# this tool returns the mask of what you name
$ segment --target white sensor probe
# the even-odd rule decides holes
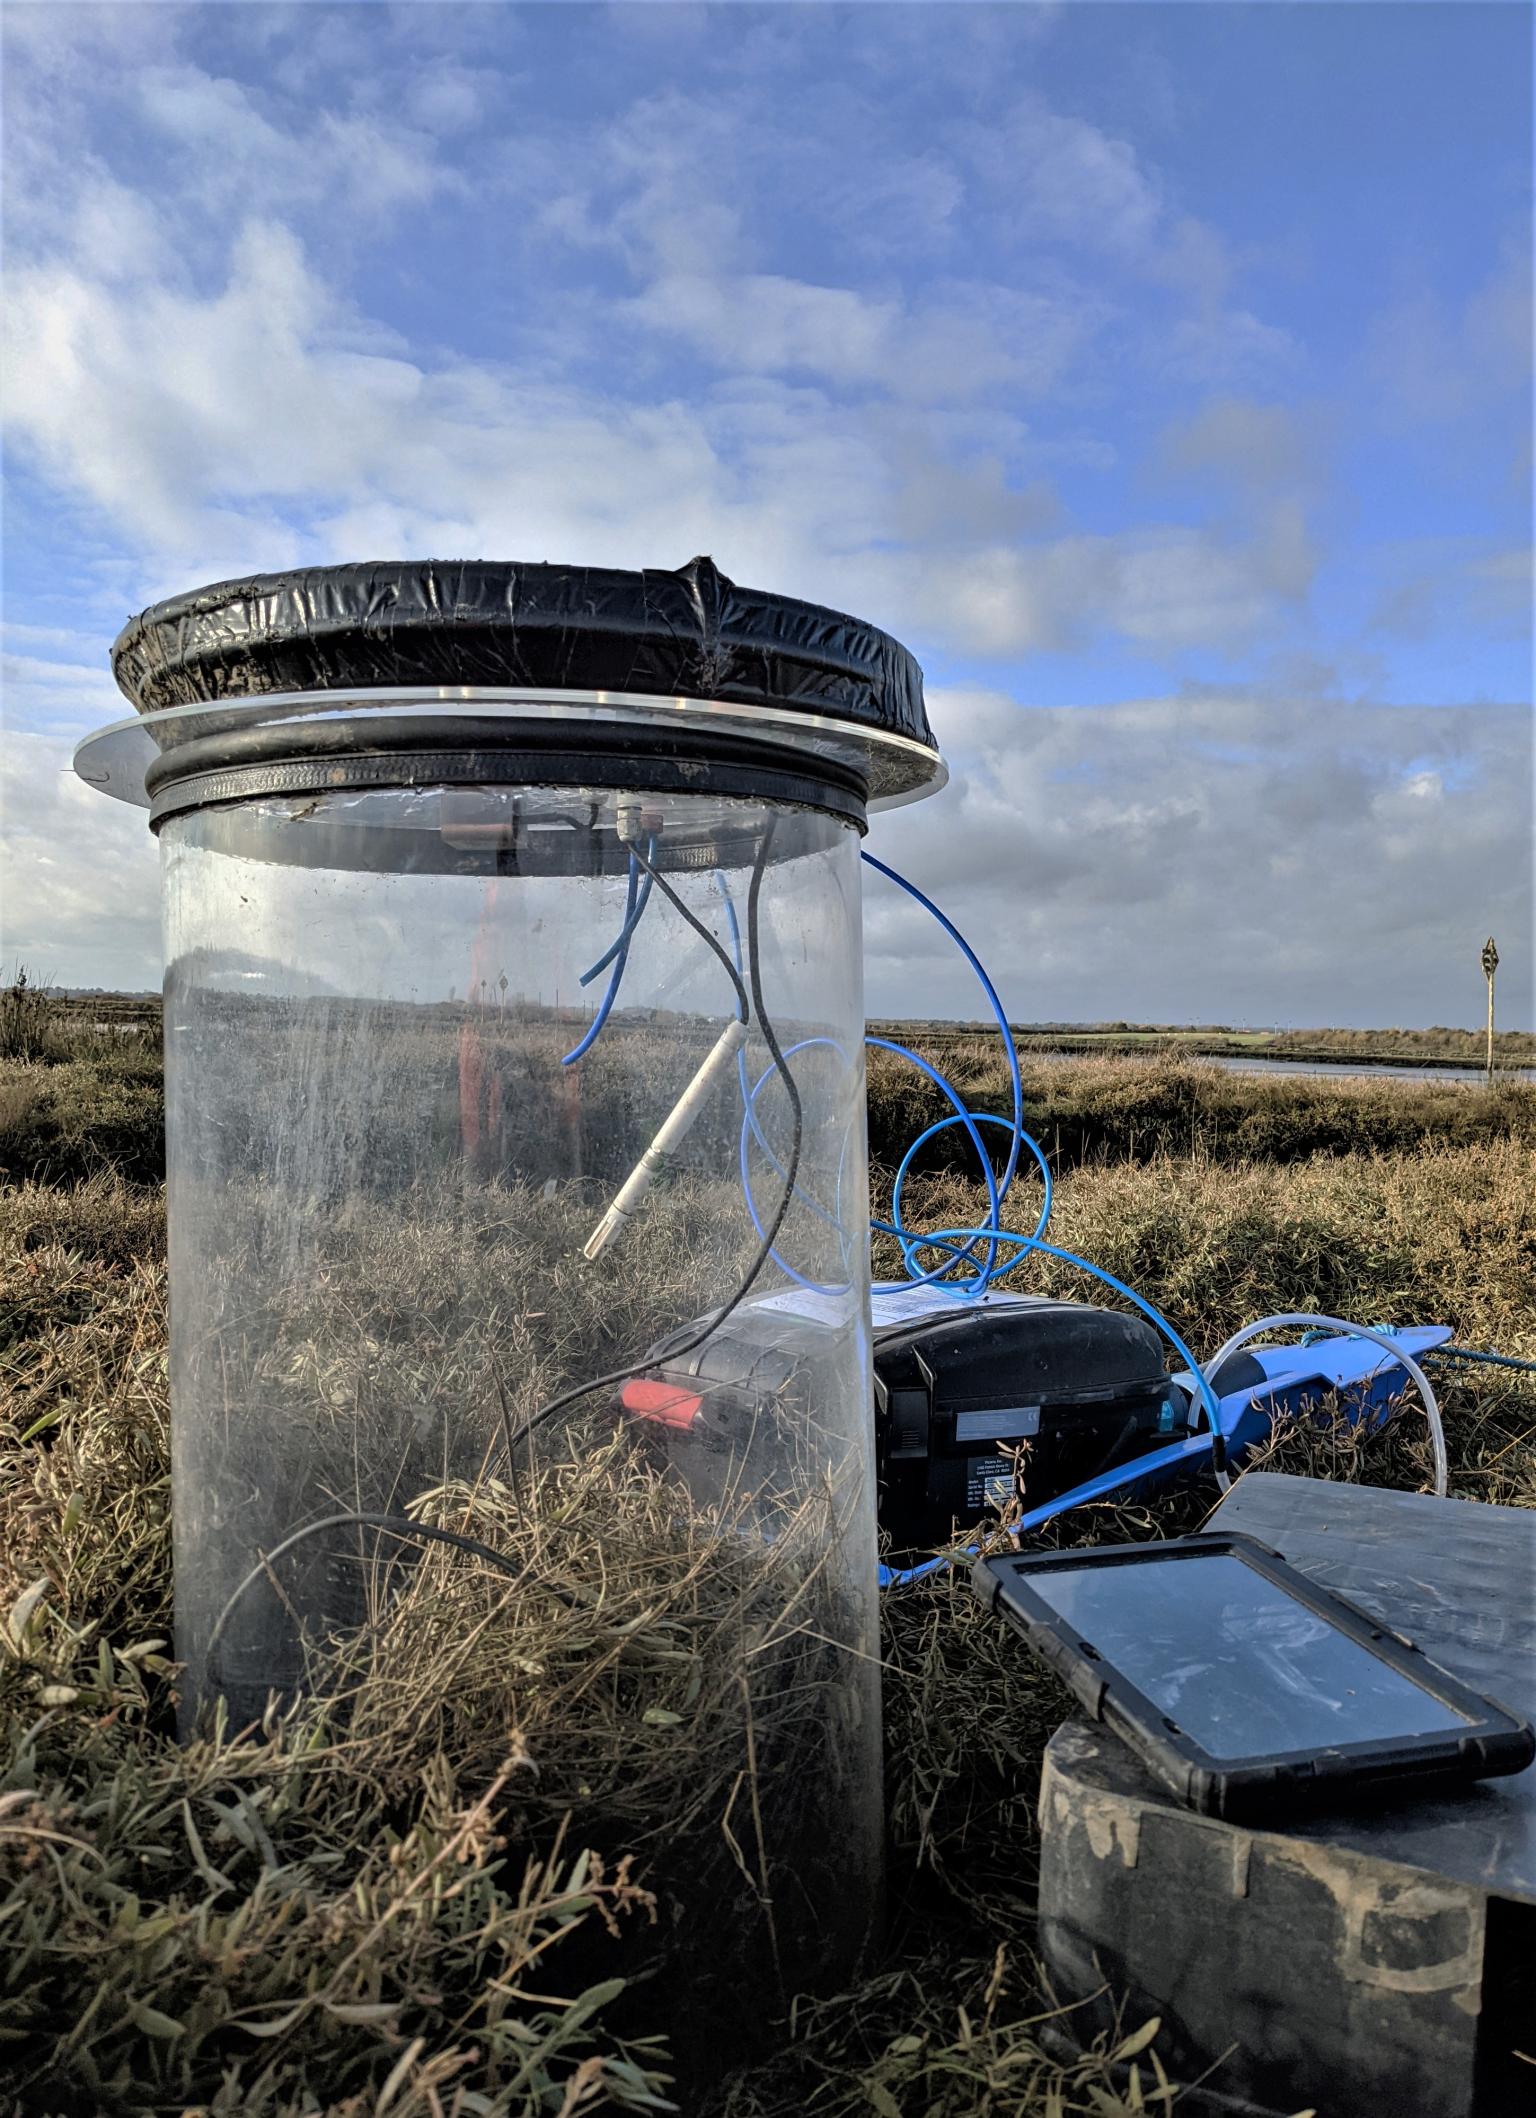
[[[692,1127],[721,1076],[731,1065],[748,1038],[748,1023],[734,1018],[722,1033],[607,1210],[584,1247],[583,1257],[592,1262],[621,1232],[640,1207],[648,1190]]]

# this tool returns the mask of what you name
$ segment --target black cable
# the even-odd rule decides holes
[[[759,900],[765,860],[760,859],[754,866],[748,893],[747,922],[748,969],[754,1007],[760,1029],[776,1070],[784,1083],[792,1112],[792,1141],[785,1190],[769,1234],[768,1248],[771,1252],[793,1196],[803,1144],[803,1109],[797,1085],[785,1058],[766,1008],[761,981],[761,958],[758,923]],[[774,823],[770,820],[767,837],[771,837]]]
[[[630,850],[634,859],[687,923],[705,942],[721,963],[731,980],[737,997],[737,1020],[745,1024],[749,1019],[747,992],[740,975],[729,954],[717,938],[687,905],[679,894],[636,844],[631,844]],[[754,876],[760,871],[755,866]]]
[[[496,1549],[466,1535],[399,1514],[376,1511],[347,1511],[319,1519],[295,1530],[261,1558],[231,1594],[217,1618],[205,1650],[204,1664],[211,1677],[213,1658],[224,1629],[234,1608],[271,1565],[299,1544],[325,1530],[352,1526],[371,1526],[403,1538],[448,1545],[477,1556],[516,1581],[524,1579],[528,1570]],[[556,1595],[568,1594],[555,1587]]]
[[[761,887],[777,822],[770,816],[758,849],[749,886],[747,913],[747,953],[753,1008],[775,1069],[783,1080],[791,1106],[793,1129],[782,1197],[745,1275],[725,1304],[713,1312],[697,1335],[655,1357],[628,1361],[624,1366],[589,1379],[558,1395],[529,1415],[508,1439],[509,1450],[558,1412],[598,1390],[628,1380],[648,1368],[683,1358],[701,1348],[745,1299],[774,1250],[794,1195],[803,1141],[803,1112],[799,1092],[765,1008],[762,992],[758,918]],[[713,936],[699,928],[725,962],[740,991],[741,979]],[[700,925],[682,906],[691,924]],[[662,877],[656,877],[671,898]]]

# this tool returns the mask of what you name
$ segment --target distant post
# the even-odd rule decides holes
[[[1494,937],[1490,936],[1484,944],[1481,959],[1488,990],[1486,1066],[1487,1079],[1491,1083],[1493,1067],[1495,1005],[1494,993],[1495,985],[1495,975],[1499,959]]]

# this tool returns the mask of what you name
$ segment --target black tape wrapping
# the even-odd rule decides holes
[[[707,700],[827,716],[933,747],[919,666],[907,650],[883,631],[833,610],[738,586],[702,556],[680,569],[630,571],[496,561],[380,562],[299,570],[215,584],[156,604],[126,625],[113,648],[113,670],[120,688],[140,712],[253,695],[425,685],[626,692]]]

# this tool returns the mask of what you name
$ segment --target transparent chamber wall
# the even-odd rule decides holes
[[[600,1037],[571,1065],[611,974],[582,981],[624,927],[629,884],[614,795],[600,791],[427,789],[268,799],[190,813],[163,825],[177,1641],[188,1723],[221,1691],[239,1722],[336,1652],[357,1654],[430,1567],[480,1569],[490,1624],[533,1624],[528,1652],[508,1660],[507,1728],[546,1728],[569,1782],[528,1737],[551,1797],[601,1806],[603,1785],[642,1784],[646,1746],[672,1745],[634,1829],[667,1851],[661,1918],[740,1945],[718,1954],[722,1979],[776,1974],[790,1992],[851,1956],[877,1900],[881,1831],[874,1504],[867,1366],[867,1220],[858,844],[853,828],[818,812],[702,797],[645,796],[640,846],[751,984],[751,962],[802,1104],[797,1184],[771,1260],[723,1332],[790,1349],[734,1400],[733,1424],[709,1446],[602,1390],[521,1441],[519,1423],[554,1394],[627,1361],[732,1297],[755,1256],[782,1193],[796,1125],[755,1004],[740,1060],[718,1074],[672,1166],[629,1228],[593,1263],[582,1248],[739,1006],[727,968],[656,887],[632,935],[621,989]],[[305,1539],[236,1591],[293,1531],[333,1514],[408,1513],[511,1550],[524,1583],[492,1577],[474,1557],[410,1547],[377,1526],[345,1524]],[[615,1658],[578,1606],[640,1569],[662,1652]],[[549,1717],[537,1626],[561,1638],[568,1703]],[[755,935],[748,904],[761,860]]]

